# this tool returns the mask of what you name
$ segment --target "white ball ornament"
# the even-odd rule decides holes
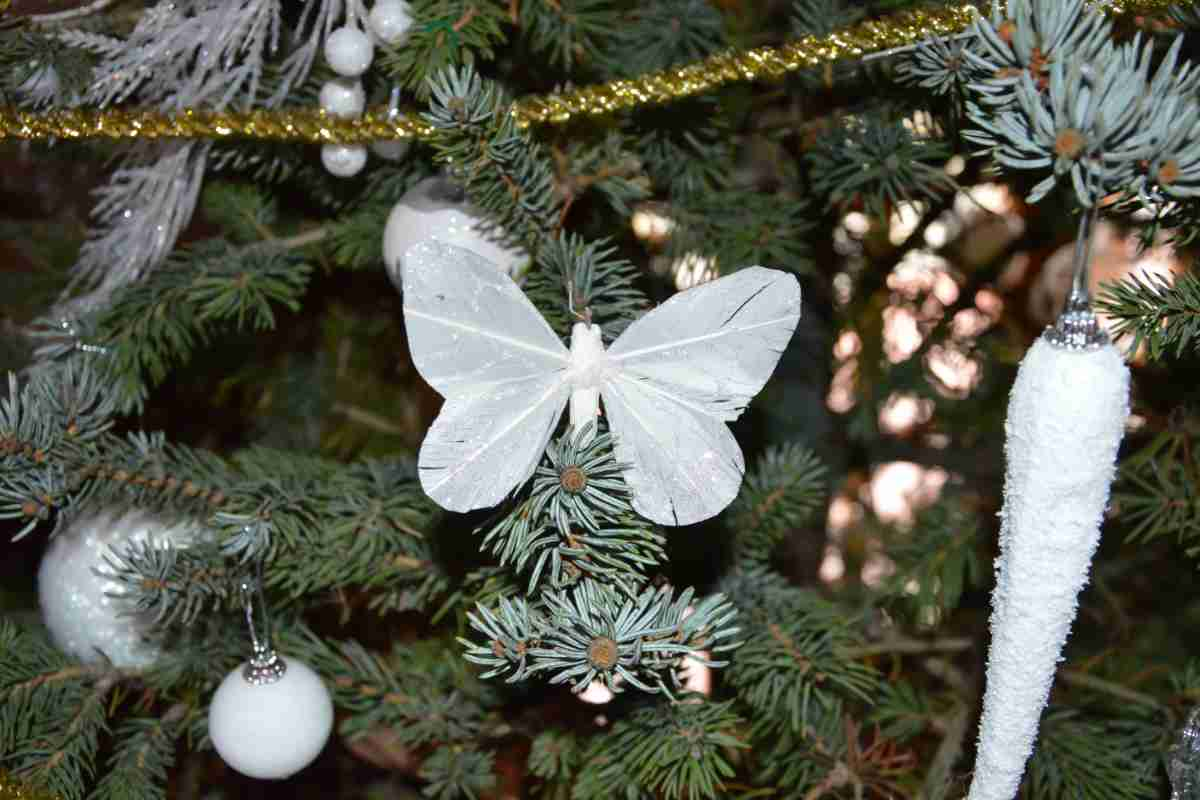
[[[367,69],[373,58],[374,46],[367,34],[356,27],[345,26],[335,30],[327,37],[324,48],[326,60],[333,70],[344,77],[358,77]]]
[[[322,146],[321,155],[323,166],[333,175],[339,177],[352,177],[362,170],[367,160],[367,151],[364,145],[350,145],[328,144]]]
[[[412,144],[407,140],[380,140],[370,143],[370,151],[377,156],[389,161],[397,162],[403,159],[407,154]]]
[[[287,666],[281,677],[271,682],[253,683],[245,676],[246,664],[226,676],[214,695],[209,711],[209,736],[222,759],[235,770],[249,777],[261,779],[284,779],[304,768],[320,754],[332,731],[334,712],[330,693],[319,675],[301,661],[280,656],[276,656]]]
[[[413,20],[409,4],[403,0],[377,0],[369,14],[368,23],[372,31],[385,43],[394,45],[400,43],[406,36],[413,24]]]
[[[390,277],[397,288],[402,287],[401,260],[405,252],[414,245],[432,240],[467,249],[494,263],[504,272],[513,275],[530,259],[524,249],[507,247],[498,240],[498,233],[487,229],[488,224],[485,215],[466,200],[463,192],[456,184],[444,177],[431,177],[420,182],[403,195],[390,214],[385,228],[383,245],[384,261]]]
[[[353,118],[361,114],[365,107],[366,101],[364,89],[360,81],[342,78],[329,81],[322,86],[319,95],[319,104],[325,111],[340,117]]]
[[[105,556],[121,558],[128,547],[148,544],[155,548],[185,547],[193,543],[204,529],[194,521],[175,521],[143,510],[107,508],[83,513],[67,524],[52,540],[42,560],[38,575],[38,591],[42,617],[53,642],[60,650],[87,663],[106,659],[119,668],[142,668],[154,664],[161,652],[161,643],[155,635],[152,614],[137,614],[131,601],[121,596],[128,588],[113,577]]]

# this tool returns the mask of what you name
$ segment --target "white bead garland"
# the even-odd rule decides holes
[[[413,24],[413,20],[409,4],[403,0],[377,0],[368,16],[368,24],[372,32],[382,41],[387,44],[394,45],[400,43],[407,35]]]
[[[364,89],[360,81],[343,78],[329,81],[322,86],[319,95],[319,103],[322,108],[331,114],[341,117],[352,118],[361,115],[365,108],[366,101]]]
[[[327,144],[322,146],[321,154],[322,162],[327,171],[337,177],[352,177],[362,170],[366,162],[367,156],[366,146],[360,145]]]
[[[327,62],[334,71],[345,77],[357,77],[364,73],[372,61],[374,53],[374,46],[369,37],[361,29],[347,25],[335,30],[326,39],[324,51]]]

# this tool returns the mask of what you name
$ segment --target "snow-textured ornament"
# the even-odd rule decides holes
[[[726,507],[738,492],[744,471],[743,454],[726,423],[737,418],[771,375],[798,322],[801,309],[799,282],[790,273],[753,266],[674,296],[634,322],[606,350],[597,324],[575,323],[569,351],[513,280],[492,262],[472,252],[431,240],[408,249],[401,260],[405,320],[413,361],[419,372],[446,400],[421,447],[417,468],[424,491],[447,510],[462,511],[496,505],[531,476],[567,404],[575,430],[597,417],[602,397],[617,460],[629,466],[623,471],[637,513],[664,525],[685,525],[712,517]]]
[[[1023,359],[1011,393],[1006,424],[1006,472],[996,580],[992,598],[991,639],[975,769],[967,800],[1011,800],[1016,796],[1061,654],[1077,610],[1077,596],[1087,581],[1091,559],[1096,549],[1129,407],[1129,372],[1118,349],[1109,343],[1087,304],[1085,273],[1077,267],[1075,286],[1060,320],[1034,343]],[[1085,249],[1077,264],[1088,262]]]
[[[405,0],[377,0],[370,12],[368,18],[368,24],[372,32],[383,42],[390,45],[396,45],[402,42],[414,23],[410,6]]]
[[[321,155],[323,165],[331,174],[337,177],[351,177],[359,173],[365,165],[367,158],[367,151],[365,146],[361,145],[327,144],[322,146]]]
[[[1171,800],[1200,800],[1200,706],[1193,708],[1179,733],[1178,739],[1170,751],[1167,771],[1172,787]]]
[[[364,89],[360,81],[346,78],[341,78],[328,81],[322,87],[319,94],[319,103],[322,109],[336,116],[350,118],[359,116],[364,110],[366,101]]]
[[[154,663],[161,652],[161,643],[154,634],[152,617],[148,614],[138,614],[130,600],[121,596],[127,588],[112,576],[110,559],[120,559],[128,546],[185,547],[194,542],[202,529],[196,522],[172,520],[138,509],[106,508],[81,514],[62,529],[50,543],[41,563],[38,576],[38,592],[42,616],[54,644],[64,652],[88,663],[106,659],[120,668],[142,668]]]
[[[253,654],[250,660],[227,675],[215,693],[209,709],[209,737],[221,758],[232,768],[249,777],[264,779],[283,779],[291,776],[311,763],[323,749],[332,731],[334,714],[331,696],[321,677],[303,662],[277,655],[270,645],[266,628],[261,639],[255,634],[252,607],[252,595],[249,584],[243,584],[247,620],[253,643]]]
[[[485,215],[469,203],[460,187],[447,178],[436,176],[419,182],[403,195],[391,212],[386,224],[383,243],[384,262],[394,286],[402,287],[402,258],[409,249],[420,243],[434,240],[469,250],[494,264],[505,273],[514,274],[528,262],[529,256],[524,250],[505,246],[499,239],[499,232],[489,230]]]
[[[371,63],[374,53],[374,46],[365,32],[353,25],[347,25],[332,31],[326,40],[324,49],[326,61],[335,72],[344,77],[354,78],[363,74]]]

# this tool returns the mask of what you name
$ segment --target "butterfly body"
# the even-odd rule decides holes
[[[412,246],[402,260],[404,306],[410,348],[417,371],[447,400],[422,445],[417,468],[425,493],[448,510],[463,511],[497,504],[531,476],[567,405],[576,427],[596,418],[602,401],[618,461],[628,465],[624,474],[636,512],[661,524],[686,525],[718,514],[736,495],[744,472],[743,454],[725,423],[736,418],[769,378],[800,317],[800,287],[793,275],[755,266],[676,295],[632,323],[606,350],[599,326],[581,322],[573,327],[569,351],[511,278],[474,253],[435,241]]]

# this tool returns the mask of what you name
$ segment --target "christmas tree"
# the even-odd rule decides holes
[[[1200,13],[1187,2],[753,0],[11,0],[0,8],[0,370],[0,798],[132,800],[289,796],[483,798],[1200,798],[1200,664],[1191,645],[1200,608],[1191,596],[1200,537],[1193,380],[1200,284],[1186,265],[1200,226]]]

